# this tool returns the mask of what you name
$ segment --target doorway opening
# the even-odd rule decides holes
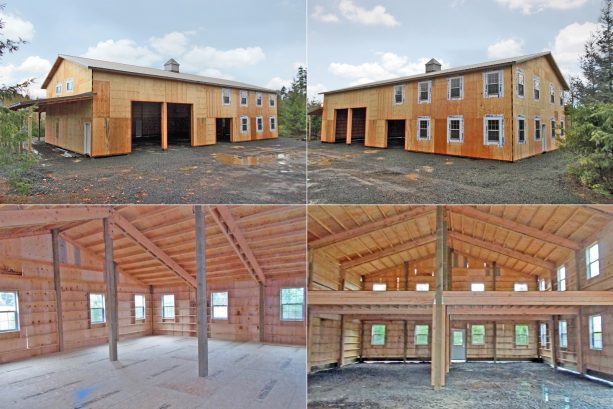
[[[336,112],[335,137],[335,143],[340,143],[338,142],[346,143],[347,137],[348,115],[348,109],[337,109]]]
[[[406,120],[387,120],[387,148],[403,148],[403,150],[405,146],[406,124]]]
[[[232,118],[216,118],[216,143],[223,142],[232,142]]]
[[[358,142],[365,144],[366,119],[366,108],[352,108],[352,118],[351,139],[351,143]]]
[[[167,103],[167,121],[168,143],[169,145],[174,144],[191,144],[191,140],[192,104],[183,104]]]
[[[131,112],[132,116],[131,133],[132,147],[152,145],[160,146],[161,141],[161,129],[162,107],[162,103],[152,102],[132,102]]]

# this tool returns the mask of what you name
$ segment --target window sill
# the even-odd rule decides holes
[[[16,330],[4,331],[0,332],[0,340],[13,339],[20,338],[21,336],[20,330],[18,329]]]

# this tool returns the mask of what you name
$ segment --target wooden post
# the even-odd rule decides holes
[[[453,290],[453,278],[454,256],[454,252],[453,248],[449,248],[449,250],[448,255],[449,253],[448,263],[447,284],[446,288],[449,292]]]
[[[493,291],[496,291],[496,279],[498,274],[499,268],[497,265],[496,261],[495,260],[492,264],[493,285]]]
[[[404,282],[404,290],[407,291],[409,290],[409,261],[405,261],[403,264]]]
[[[346,142],[347,144],[351,144],[352,140],[352,115],[353,113],[351,108],[347,108],[347,125]]]
[[[407,355],[408,349],[408,321],[405,320],[404,323],[404,329],[403,338],[404,342],[403,349],[403,362],[407,363],[406,362]]]
[[[315,319],[312,314],[311,307],[307,307],[307,372],[310,373],[312,365],[312,353],[313,351],[312,347],[313,339],[313,328]]]
[[[30,113],[27,118],[28,141],[28,152],[30,153],[32,152],[33,134],[33,122],[32,113]]]
[[[346,276],[346,274],[344,270],[339,268],[339,276],[340,274],[339,281],[339,286],[338,290],[341,291],[345,290]]]
[[[583,353],[582,330],[583,325],[582,312],[582,307],[580,307],[575,318],[575,339],[576,357],[576,361],[577,371],[583,375],[585,375],[585,370],[583,358]]]
[[[163,101],[162,105],[161,120],[162,121],[161,126],[161,146],[164,151],[167,150],[168,144],[168,126],[167,113],[167,103]]]
[[[344,358],[344,346],[345,342],[344,335],[344,324],[345,316],[341,314],[340,319],[340,343],[339,347],[340,347],[337,366],[340,368],[343,366]]]
[[[445,369],[444,373],[449,373],[451,361],[451,342],[450,338],[451,334],[450,323],[450,317],[447,313],[447,308],[445,305],[445,326],[446,330],[445,334],[446,342],[445,340],[446,345],[445,356]],[[445,376],[443,376],[443,386],[445,383]],[[465,347],[466,351],[466,339],[464,339]]]
[[[554,369],[557,368],[557,355],[558,335],[557,337],[558,329],[558,316],[553,316],[550,322],[550,343],[551,353],[552,365]]]
[[[41,112],[39,109],[38,114],[38,142],[42,141],[41,140],[41,132],[42,134],[41,125]]]
[[[576,269],[575,267],[576,275],[575,286],[575,290],[580,291],[581,289],[581,278],[586,276],[586,270],[585,249],[580,249],[575,251],[575,263]]]
[[[197,204],[194,208],[196,233],[196,258],[197,292],[197,325],[198,347],[198,369],[199,377],[204,377],[208,376],[208,327],[206,295],[207,294],[206,279],[205,235],[205,222],[203,206]]]
[[[493,355],[494,363],[497,363],[497,323],[495,320],[493,323]]]
[[[308,264],[307,268],[308,274],[308,284],[307,288],[312,290],[313,274],[313,265],[314,255],[314,251],[311,247],[311,249],[308,249]]]
[[[260,283],[259,286],[259,307],[258,311],[259,317],[259,341],[260,343],[264,342],[265,324],[265,288],[264,284]]]
[[[109,346],[109,359],[112,361],[118,361],[118,356],[117,349],[118,335],[117,290],[117,283],[115,269],[115,265],[113,259],[113,250],[112,227],[108,218],[103,218],[103,230],[105,249],[105,272],[107,287],[107,301],[109,333],[108,332]]]
[[[64,351],[63,323],[62,302],[62,295],[60,271],[59,235],[59,230],[56,228],[51,230],[52,240],[53,265],[54,279],[54,285],[56,301],[56,311],[58,348],[60,352]]]
[[[440,381],[445,376],[444,371],[440,370],[445,367],[442,365],[444,353],[444,338],[443,334],[445,333],[443,318],[444,318],[443,297],[443,283],[445,272],[445,261],[446,257],[445,248],[446,246],[444,241],[446,228],[444,217],[444,208],[441,204],[436,207],[436,252],[435,293],[433,313],[433,336],[431,366],[431,382],[436,391],[445,383]]]

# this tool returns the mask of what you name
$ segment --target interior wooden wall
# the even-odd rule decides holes
[[[416,320],[418,321],[408,319],[406,335],[404,331],[404,321],[392,320],[363,320],[362,345],[362,358],[367,360],[370,359],[402,359],[404,354],[404,350],[405,336],[407,343],[407,353],[406,358],[413,360],[430,360],[431,354],[431,348],[432,334],[430,321]],[[382,324],[386,325],[386,340],[385,345],[371,345],[372,324]],[[415,345],[415,325],[424,324],[429,326],[428,341],[428,345]]]
[[[310,335],[308,347],[309,368],[324,368],[338,363],[340,348],[341,323],[340,316],[325,317],[313,316],[309,322],[310,330]]]

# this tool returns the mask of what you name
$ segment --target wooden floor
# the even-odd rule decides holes
[[[0,365],[0,393],[2,397],[2,407],[23,408],[119,408],[141,409],[198,408],[233,409],[237,408],[302,409],[306,406],[305,373],[305,348],[288,346],[209,340],[209,378],[198,378],[196,338],[164,336],[151,336],[119,342],[119,361],[113,364],[108,359],[108,346],[104,345]]]

